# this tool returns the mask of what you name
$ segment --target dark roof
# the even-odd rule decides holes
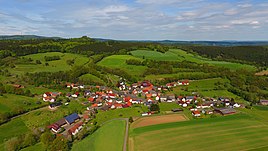
[[[219,112],[224,115],[236,113],[236,111],[234,109],[230,108],[218,108],[214,107],[214,110]]]
[[[171,111],[176,112],[183,111],[183,109],[179,108],[174,108],[176,109],[172,109]]]
[[[66,117],[65,116],[65,120],[70,124],[74,123],[75,121],[76,120],[80,118],[77,113],[74,113],[70,115]]]
[[[66,125],[66,122],[64,118],[61,119],[54,123],[57,124],[60,126],[64,125],[65,123]]]

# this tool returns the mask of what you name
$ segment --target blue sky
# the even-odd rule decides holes
[[[74,37],[80,37],[84,35],[97,38],[107,38],[127,40],[162,40],[166,39],[175,40],[268,40],[268,1],[262,0],[0,0],[0,35],[27,34],[31,34],[47,36]]]

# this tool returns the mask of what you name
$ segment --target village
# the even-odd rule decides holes
[[[177,96],[174,94],[165,94],[169,89],[174,87],[181,86],[187,86],[190,84],[189,80],[179,80],[175,82],[169,83],[163,86],[155,86],[149,81],[144,81],[127,85],[124,80],[120,80],[117,85],[118,90],[114,90],[105,86],[87,86],[78,84],[70,83],[66,83],[66,88],[73,90],[74,93],[68,92],[64,97],[68,100],[75,100],[79,98],[84,98],[88,101],[82,103],[83,105],[88,104],[88,106],[83,114],[73,113],[67,116],[48,126],[52,133],[56,134],[60,133],[66,136],[71,135],[75,136],[83,127],[83,123],[84,124],[91,120],[93,115],[95,114],[96,110],[100,110],[105,111],[131,107],[131,106],[136,104],[143,105],[148,107],[149,111],[141,114],[141,116],[149,116],[153,114],[157,114],[158,112],[149,109],[153,104],[164,103],[174,103],[178,104],[178,108],[175,108],[171,110],[174,113],[183,111],[183,109],[189,109],[191,113],[194,118],[198,118],[202,115],[210,115],[214,114],[227,115],[236,113],[235,108],[243,107],[243,105],[237,103],[232,99],[227,98],[223,97],[215,98],[205,97],[201,97],[197,95],[189,96]],[[57,98],[63,94],[60,92],[47,92],[43,94],[43,101],[49,102],[49,109],[54,110],[63,105],[67,106],[68,102],[63,104],[61,101],[57,101]]]

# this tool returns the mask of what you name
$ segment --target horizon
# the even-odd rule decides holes
[[[100,37],[104,39],[145,41],[147,40],[158,41],[162,40],[183,41],[268,41],[268,2],[264,2],[260,0],[249,0],[245,1],[239,0],[225,0],[220,2],[213,0],[129,0],[125,1],[115,0],[104,0],[100,1],[92,0],[81,0],[74,2],[69,0],[65,1],[61,0],[55,2],[51,0],[47,1],[21,0],[6,1],[0,0],[0,35],[40,35],[48,37],[58,37],[67,38],[80,37],[85,35],[91,37]]]

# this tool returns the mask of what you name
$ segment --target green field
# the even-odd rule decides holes
[[[229,62],[223,61],[214,61],[210,59],[202,57],[198,55],[192,54],[182,50],[178,49],[171,49],[165,53],[161,53],[156,51],[143,50],[139,50],[131,51],[131,54],[136,57],[148,59],[164,61],[183,61],[185,60],[198,63],[206,63],[217,66],[229,68],[234,70],[238,69],[242,69],[255,70],[255,68],[254,66],[236,63]]]
[[[109,120],[116,118],[129,118],[130,116],[134,117],[142,115],[140,114],[149,110],[143,105],[141,106],[143,107],[138,106],[136,107],[126,108],[118,109],[107,111],[99,111],[99,112],[96,116],[96,121],[99,123],[97,124],[101,124]]]
[[[40,100],[40,98],[34,97],[28,97],[19,95],[9,94],[5,94],[2,96],[0,96],[0,113],[13,112],[29,110],[31,109],[40,107],[44,105],[43,100],[42,102],[41,100],[42,104],[36,104],[36,101]]]
[[[119,151],[123,149],[123,146],[125,131],[126,122],[123,120],[113,120],[105,124],[93,134],[87,137],[83,140],[73,145],[72,150],[75,151],[103,151],[107,150],[112,151]]]
[[[133,129],[130,133],[130,137],[129,146],[130,151],[137,150],[141,151],[142,150],[160,150],[158,151],[165,150],[196,150],[200,151],[211,150],[246,150],[259,148],[267,146],[268,136],[268,126],[266,122],[258,120],[256,120],[252,117],[245,114],[241,114],[237,114],[224,117],[211,118],[199,120],[192,120],[183,122],[171,123],[150,126]]]
[[[43,144],[42,143],[38,143],[33,146],[28,147],[21,150],[22,151],[45,151],[46,150]]]
[[[81,76],[80,75],[79,80],[86,81],[88,81],[92,83],[96,83],[101,85],[105,85],[105,82],[101,79],[91,74],[86,74]]]
[[[10,121],[10,122],[0,125],[0,130],[1,134],[0,135],[0,150],[5,150],[4,147],[5,147],[4,142],[5,141],[13,137],[18,136],[22,134],[24,134],[30,131],[26,125],[25,124],[23,120],[19,118],[15,119]]]
[[[11,73],[16,74],[22,74],[26,72],[53,72],[70,70],[72,66],[68,65],[66,62],[67,60],[74,59],[75,61],[73,66],[79,65],[83,65],[89,62],[89,58],[82,55],[66,53],[56,52],[50,52],[46,53],[41,53],[29,55],[24,56],[24,58],[30,58],[34,61],[30,64],[16,64],[16,67],[14,68],[9,69]],[[48,61],[49,66],[45,66],[46,61],[45,61],[44,57],[47,56],[60,56],[60,60]],[[36,60],[40,60],[42,64],[36,64],[35,62]]]
[[[147,75],[145,78],[145,80],[151,80],[149,81],[160,80],[166,78],[170,78],[185,79],[187,76],[187,78],[190,77],[196,77],[209,76],[209,73],[199,72],[178,72],[180,73],[168,74],[152,75]]]
[[[146,68],[145,66],[141,66],[129,65],[126,64],[126,60],[130,59],[134,59],[143,60],[129,55],[113,55],[105,58],[96,64],[103,66],[114,68],[120,68],[124,70],[130,74],[133,75],[139,75],[143,74]]]

